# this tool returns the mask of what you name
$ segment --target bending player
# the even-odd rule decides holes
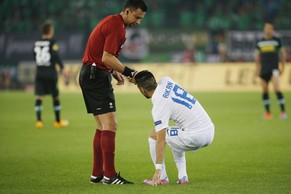
[[[193,96],[183,89],[169,77],[164,77],[157,83],[152,73],[145,70],[136,74],[133,81],[136,83],[141,93],[147,98],[152,98],[153,107],[152,110],[152,115],[154,120],[155,128],[151,133],[149,139],[150,153],[156,168],[156,170],[151,180],[145,180],[144,183],[157,186],[159,184],[168,184],[169,180],[167,176],[164,160],[164,151],[166,142],[172,150],[177,169],[178,169],[178,184],[188,184],[188,177],[186,169],[186,164],[185,151],[195,151],[212,143],[214,136],[214,125],[206,112],[198,101]],[[178,126],[168,126],[169,120],[174,121]]]

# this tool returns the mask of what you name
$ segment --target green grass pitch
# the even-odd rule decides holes
[[[289,117],[286,121],[278,119],[279,111],[274,93],[271,96],[273,119],[266,121],[259,118],[263,111],[261,104],[261,96],[260,92],[240,93],[191,93],[199,100],[211,117],[216,127],[216,131],[213,144],[195,153],[187,153],[187,167],[190,183],[189,185],[176,185],[177,172],[170,149],[166,148],[166,162],[168,175],[171,181],[170,185],[154,187],[143,185],[143,180],[153,175],[154,168],[150,158],[147,141],[149,132],[153,127],[151,115],[151,101],[146,99],[140,94],[116,94],[117,114],[119,125],[116,143],[116,169],[127,179],[135,182],[135,185],[112,185],[90,184],[89,180],[92,164],[92,141],[95,129],[95,121],[91,115],[86,114],[85,108],[81,94],[77,93],[72,94],[66,93],[61,93],[62,111],[62,116],[70,121],[70,127],[59,129],[53,128],[52,99],[48,96],[44,98],[43,111],[44,129],[35,129],[34,98],[33,93],[9,92],[0,92],[0,193],[95,193],[104,194],[156,193],[160,194],[183,193],[291,193],[291,93],[285,93],[286,103]]]

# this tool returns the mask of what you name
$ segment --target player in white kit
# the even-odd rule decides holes
[[[147,98],[152,98],[153,107],[152,110],[152,116],[154,120],[155,128],[151,133],[149,139],[150,153],[156,168],[155,174],[151,180],[145,180],[144,183],[157,186],[159,184],[169,184],[169,180],[167,176],[164,160],[164,150],[166,142],[172,150],[172,151],[178,172],[178,184],[188,184],[188,176],[186,170],[186,164],[185,151],[195,151],[212,143],[214,136],[214,125],[206,112],[197,100],[190,94],[182,88],[169,77],[164,77],[157,83],[152,73],[146,70],[138,72],[134,79],[134,81],[142,94]],[[177,126],[169,126],[169,119],[175,122]]]

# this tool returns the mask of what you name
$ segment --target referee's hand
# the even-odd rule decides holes
[[[127,77],[127,78],[130,83],[134,83],[136,86],[135,76],[138,72],[139,71],[135,71],[133,75],[133,77]]]
[[[124,76],[120,73],[116,71],[114,71],[113,70],[112,75],[117,81],[117,85],[124,85]]]

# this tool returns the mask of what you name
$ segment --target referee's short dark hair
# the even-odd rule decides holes
[[[153,74],[149,71],[148,70],[144,70],[139,72],[135,75],[135,81],[138,87],[141,87],[147,90],[148,91],[150,91],[156,88],[157,87],[157,83],[155,78]]]
[[[144,1],[142,0],[127,0],[126,5],[125,3],[124,9],[128,8],[135,11],[135,10],[140,9],[144,12],[148,11],[147,10],[147,7]]]
[[[44,23],[43,24],[41,28],[41,31],[43,35],[48,35],[50,31],[53,26],[53,23],[50,21],[48,21]]]

